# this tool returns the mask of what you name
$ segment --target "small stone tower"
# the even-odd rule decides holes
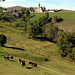
[[[38,5],[39,9],[40,7],[40,2]]]

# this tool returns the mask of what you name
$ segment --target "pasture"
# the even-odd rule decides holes
[[[26,33],[22,30],[16,29],[10,26],[14,24],[14,21],[13,23],[3,22],[5,23],[1,22],[0,23],[0,33],[2,33],[6,35],[7,39],[7,44],[6,42],[5,47],[0,47],[0,74],[3,75],[75,75],[75,64],[74,62],[70,62],[70,61],[66,59],[68,58],[63,59],[65,58],[60,57],[57,51],[58,51],[58,49],[57,45],[46,40],[30,39],[26,38],[28,37],[28,33]],[[67,24],[66,24],[67,22],[71,21],[71,27],[73,24],[73,27],[75,22],[74,19],[75,19],[74,16],[75,18],[74,14],[70,13],[69,15],[65,13],[56,13],[59,15],[62,14],[62,15],[64,19],[65,20],[59,23],[55,23],[60,27],[61,26],[65,28],[63,25],[64,24],[63,22],[65,22],[66,26],[66,28],[68,28],[70,27],[69,23]],[[9,56],[13,55],[14,57],[14,59],[6,60],[8,59],[3,59],[3,56],[7,54],[11,55]],[[24,60],[25,60],[26,64],[25,66],[21,66],[18,62],[18,58],[20,58]],[[33,67],[30,65],[28,65],[28,61],[32,61],[36,63],[37,63],[37,67]],[[34,14],[36,15],[32,18],[35,18],[37,14]],[[31,68],[32,69],[27,69],[27,67]],[[65,14],[69,17],[67,17],[63,14]],[[72,28],[71,31],[73,31]],[[61,24],[62,24],[62,25],[58,25]],[[38,15],[40,15],[39,13]],[[51,13],[50,15],[52,15]],[[67,21],[68,19],[69,21]],[[72,17],[74,18],[71,18]],[[69,24],[69,27],[68,26]]]
[[[66,32],[75,32],[75,11],[72,11],[64,10],[59,12],[53,13],[49,13],[49,17],[52,17],[53,15],[57,15],[57,16],[62,18],[63,20],[64,21],[54,24],[57,26],[59,26],[57,27],[65,31]],[[32,20],[38,20],[40,16],[41,18],[44,14],[45,13],[41,14],[31,14],[33,15]]]

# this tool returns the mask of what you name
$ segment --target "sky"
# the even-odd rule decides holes
[[[6,7],[18,6],[31,7],[38,7],[38,4],[39,2],[41,6],[45,6],[47,10],[48,9],[60,9],[73,10],[75,11],[75,0],[7,0],[3,2],[1,0],[0,5],[0,6],[4,7],[8,8]]]

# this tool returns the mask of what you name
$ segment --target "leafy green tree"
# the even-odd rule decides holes
[[[25,24],[24,23],[25,28],[25,32],[26,31],[28,27],[27,26],[28,21],[29,23],[30,16],[27,17],[26,13],[22,18]]]
[[[47,20],[49,17],[49,13],[47,11],[45,14],[45,19]]]
[[[32,21],[34,22],[30,22],[29,25],[29,36],[30,36],[34,37],[39,34],[37,23],[37,21]]]
[[[72,50],[72,51],[69,55],[70,58],[74,61],[75,61],[75,46]]]
[[[17,12],[16,8],[14,11],[15,12]]]
[[[6,42],[6,36],[4,34],[0,34],[0,46],[4,46],[4,45]]]
[[[53,41],[56,36],[57,38],[58,28],[59,27],[55,27],[51,22],[51,24],[47,24],[45,25],[44,36],[45,34],[47,38],[51,41]]]
[[[58,22],[58,17],[55,13],[52,17],[52,22],[54,23]]]
[[[26,8],[22,8],[20,12],[23,14],[21,15],[25,14],[26,10]]]
[[[54,23],[63,21],[62,17],[59,16],[55,14],[52,16],[52,22]]]
[[[70,42],[70,38],[71,38],[69,34],[62,31],[61,30],[58,34],[57,46],[58,46],[60,54],[63,56],[67,56],[68,54],[72,52],[72,42]]]
[[[26,12],[26,16],[29,17],[30,15],[30,11],[28,9]]]

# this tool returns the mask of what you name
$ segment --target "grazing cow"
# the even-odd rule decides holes
[[[13,56],[11,56],[10,59],[13,59]]]
[[[35,63],[27,61],[29,62],[27,63],[33,65],[33,67],[36,67],[38,65]]]
[[[4,59],[8,59],[9,61],[9,56],[8,53],[5,57],[4,55]]]
[[[18,59],[18,62],[21,63],[22,67],[23,66],[25,65],[25,61],[20,59]]]

